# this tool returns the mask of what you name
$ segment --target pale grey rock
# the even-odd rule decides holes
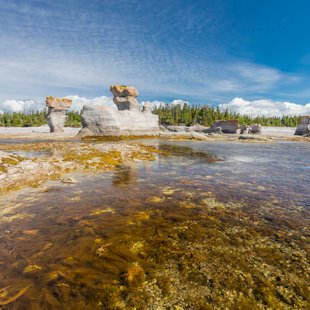
[[[295,135],[303,136],[304,135],[309,136],[310,132],[310,116],[304,116],[301,120],[301,121],[296,130],[294,134]]]
[[[211,139],[209,138],[205,135],[201,133],[196,132],[192,132],[191,134],[193,139],[199,140],[202,141],[206,141]]]
[[[84,136],[150,136],[159,135],[159,117],[151,112],[151,109],[146,105],[141,112],[139,109],[139,104],[136,98],[139,93],[133,86],[119,86],[115,85],[110,87],[110,89],[114,96],[114,102],[119,110],[115,110],[113,107],[101,106],[84,106],[82,113],[82,124],[83,128],[80,130],[79,135]]]
[[[67,119],[66,114],[67,110],[71,107],[72,103],[72,100],[64,98],[60,98],[48,97],[46,99],[46,105],[48,108],[48,112],[46,117],[48,124],[50,128],[50,132],[63,132],[66,119]]]
[[[126,110],[135,111],[139,111],[139,104],[136,98],[127,96],[128,97],[114,97],[113,100],[119,110]]]
[[[125,110],[115,110],[114,108],[105,106],[84,106],[82,113],[82,122],[83,128],[81,129],[79,134],[83,136],[127,136],[131,135],[142,136],[154,136],[159,134],[159,120],[158,116],[153,114],[150,112],[145,112]]]
[[[239,125],[238,120],[223,120],[221,121],[217,121],[213,123],[209,130],[212,132],[212,130],[219,130],[216,128],[221,128],[221,130],[223,133],[232,134],[236,134],[238,129],[239,129]]]
[[[71,177],[66,177],[62,179],[63,184],[64,183],[73,184],[75,184],[79,182],[75,179]]]
[[[238,139],[241,140],[249,141],[254,142],[269,142],[273,141],[272,137],[268,137],[256,135],[248,134],[246,135],[240,135]]]

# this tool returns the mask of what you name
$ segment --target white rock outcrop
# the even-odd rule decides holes
[[[128,86],[111,86],[110,89],[114,96],[114,102],[119,110],[117,110],[112,107],[104,106],[84,106],[82,112],[82,124],[83,128],[80,130],[79,134],[83,136],[152,136],[159,135],[159,120],[158,116],[153,114],[147,105],[142,112],[139,109],[139,105],[136,97],[139,93],[134,87]]]

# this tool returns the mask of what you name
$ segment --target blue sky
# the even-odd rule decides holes
[[[140,100],[157,100],[170,101],[177,98],[187,100],[193,103],[207,103],[218,104],[228,102],[237,96],[248,100],[269,99],[276,101],[289,101],[301,104],[310,103],[310,17],[310,0],[259,0],[112,0],[23,0],[0,0],[0,102],[10,99],[27,99],[41,100],[48,95],[62,96],[75,95],[86,97],[109,96],[109,84],[124,84],[136,86],[140,91]]]

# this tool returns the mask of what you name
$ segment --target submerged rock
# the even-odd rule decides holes
[[[84,105],[82,113],[82,123],[83,127],[79,133],[79,135],[86,136],[153,136],[159,134],[159,120],[158,116],[153,114],[148,106],[145,107],[142,112],[139,109],[138,102],[135,97],[139,94],[135,88],[130,86],[111,86],[110,89],[114,96],[114,102],[119,110],[117,110],[112,107],[102,106],[90,106]]]
[[[301,120],[301,121],[296,130],[294,134],[295,135],[303,136],[304,135],[310,135],[310,116],[304,116]]]
[[[70,108],[72,104],[72,100],[64,98],[55,98],[50,96],[46,98],[46,105],[48,108],[48,113],[46,117],[48,124],[50,128],[50,132],[63,132],[64,125],[67,117],[66,116],[66,111]]]

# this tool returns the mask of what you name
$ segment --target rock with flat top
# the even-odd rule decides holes
[[[135,87],[131,86],[117,85],[113,85],[109,88],[112,93],[114,97],[133,97],[135,98],[139,96],[139,92],[138,91]]]
[[[48,108],[48,112],[46,117],[48,124],[50,128],[50,132],[63,132],[64,125],[67,118],[66,114],[67,110],[71,107],[72,103],[72,100],[65,98],[59,98],[51,97],[51,96],[46,98],[46,105]]]

